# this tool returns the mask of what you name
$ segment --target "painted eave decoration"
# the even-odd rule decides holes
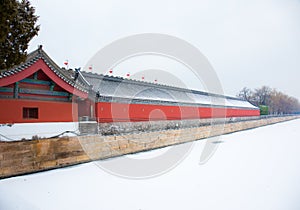
[[[24,79],[38,71],[41,70],[52,80],[58,85],[62,88],[68,92],[77,96],[84,99],[88,97],[89,84],[84,83],[83,80],[74,80],[74,72],[59,67],[45,52],[40,44],[37,50],[33,51],[32,53],[28,54],[26,61],[17,66],[10,69],[0,71],[0,87],[6,86]]]

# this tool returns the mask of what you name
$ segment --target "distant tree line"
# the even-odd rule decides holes
[[[237,95],[238,97],[246,100],[252,104],[256,106],[268,106],[269,110],[269,114],[285,114],[300,113],[300,105],[299,100],[286,94],[266,86],[261,86],[263,87],[252,90],[246,87],[243,88]]]

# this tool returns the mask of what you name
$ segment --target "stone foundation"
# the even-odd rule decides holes
[[[213,124],[204,124],[200,127],[194,127],[163,130],[149,132],[127,133],[120,135],[90,135],[74,137],[70,137],[47,139],[4,142],[0,142],[0,178],[10,177],[17,175],[52,169],[96,160],[119,156],[126,154],[149,150],[182,143],[206,138],[253,128],[299,118],[299,116],[285,116],[283,117],[275,117],[259,119],[253,119],[246,121],[229,121],[224,124],[221,122]]]

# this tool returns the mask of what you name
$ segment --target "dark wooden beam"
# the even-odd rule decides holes
[[[14,85],[14,98],[18,98],[19,88],[19,82],[16,82]]]
[[[57,96],[63,96],[68,97],[69,95],[69,93],[60,91],[51,91],[47,90],[31,89],[21,88],[19,92],[21,93],[32,94],[44,95]]]

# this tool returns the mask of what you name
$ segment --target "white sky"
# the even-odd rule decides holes
[[[36,8],[36,13],[40,16],[39,23],[42,26],[38,36],[30,42],[29,52],[36,49],[37,45],[42,44],[47,53],[62,67],[65,60],[69,60],[70,67],[83,67],[98,50],[116,40],[130,35],[148,32],[168,34],[185,40],[198,48],[208,59],[213,66],[222,84],[225,94],[234,95],[245,86],[252,88],[268,85],[300,99],[300,90],[298,81],[300,66],[300,0],[255,0],[249,1],[227,0],[223,1],[207,0],[164,1],[160,0],[143,1],[133,0],[126,1],[116,0],[70,0],[62,1],[54,0],[50,1],[30,0]],[[191,84],[190,88],[197,88],[197,84]]]

